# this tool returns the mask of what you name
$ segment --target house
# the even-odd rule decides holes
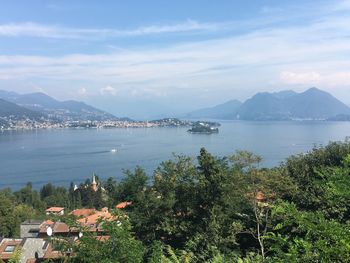
[[[126,208],[126,207],[131,205],[132,203],[133,202],[124,201],[126,202],[122,202],[116,205],[117,210],[118,209],[122,209]]]
[[[107,207],[105,207],[100,210],[102,211],[97,211],[97,210],[92,214],[79,219],[77,221],[81,226],[86,227],[98,228],[101,220],[112,220],[117,219],[109,212]]]
[[[66,223],[60,222],[53,222],[49,220],[48,221],[44,221],[41,225],[39,230],[38,237],[43,238],[47,238],[48,236],[47,232],[49,227],[50,228],[52,229],[52,235],[55,236],[65,237],[70,236],[78,236],[79,232],[79,229],[75,228],[70,228]]]
[[[52,230],[52,236],[61,237],[77,237],[84,227],[84,231],[88,231],[97,232],[98,236],[106,234],[102,227],[103,223],[100,221],[107,220],[113,220],[117,218],[109,212],[107,207],[100,210],[92,209],[79,209],[73,210],[70,214],[78,217],[76,221],[78,225],[70,226],[63,222],[58,221],[56,222],[49,220],[43,221],[39,227],[38,237],[43,238],[48,237],[47,232],[49,228]]]
[[[27,220],[23,222],[22,222],[20,226],[20,238],[32,238],[37,237],[39,232],[40,226],[42,224],[42,220]]]
[[[64,215],[64,207],[51,207],[47,209],[46,210],[46,215]]]
[[[3,238],[0,242],[0,258],[5,262],[7,262],[13,255],[17,249],[21,247],[22,241],[22,239],[18,239]]]
[[[17,250],[19,251],[20,257],[19,263],[33,263],[40,262],[44,261],[46,252],[51,246],[49,242],[43,239],[39,238],[24,238],[16,239],[8,238],[0,239],[0,259],[5,262],[9,262],[9,260],[15,256]],[[54,258],[53,256],[49,259]]]
[[[77,209],[73,210],[70,214],[75,216],[78,217],[86,217],[95,213],[96,209],[88,209],[85,208],[81,209]]]
[[[0,261],[8,262],[15,254],[17,250],[20,250],[20,263],[32,263],[43,262],[46,260],[51,260],[51,262],[59,261],[63,254],[59,251],[49,242],[50,238],[61,239],[68,239],[79,244],[81,235],[83,231],[90,231],[96,233],[96,239],[102,241],[108,240],[110,237],[108,233],[103,228],[103,222],[100,220],[106,220],[110,221],[118,218],[110,213],[107,207],[100,210],[92,209],[77,209],[71,212],[71,214],[77,216],[76,225],[70,226],[63,222],[59,221],[55,222],[51,220],[40,221],[27,220],[21,224],[21,238],[17,239],[5,238],[0,240]],[[49,209],[49,212],[58,212],[63,210],[55,209]]]

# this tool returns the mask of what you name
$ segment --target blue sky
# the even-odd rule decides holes
[[[150,1],[94,1],[90,0],[80,1],[28,1],[2,0],[0,11],[0,88],[22,93],[40,91],[61,100],[72,99],[82,100],[121,116],[127,115],[133,117],[146,118],[152,115],[184,112],[205,106],[211,106],[232,99],[245,100],[257,92],[290,89],[301,91],[314,86],[330,92],[350,105],[350,0],[316,1],[299,0],[289,1],[265,1],[261,0],[241,1],[228,0],[214,1],[204,0]]]

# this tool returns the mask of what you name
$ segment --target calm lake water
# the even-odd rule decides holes
[[[290,155],[306,152],[316,145],[324,145],[331,141],[343,141],[350,133],[350,123],[342,122],[253,122],[233,121],[231,122],[221,122],[220,134],[204,135],[186,133],[187,128],[111,129],[74,129],[52,130],[22,131],[7,131],[0,133],[0,188],[9,187],[16,189],[30,181],[36,187],[49,182],[62,185],[69,185],[70,182],[79,183],[90,177],[94,172],[102,178],[114,177],[118,179],[122,178],[124,169],[133,169],[138,165],[144,168],[151,175],[153,170],[158,166],[161,161],[172,158],[172,153],[183,154],[196,157],[201,147],[206,147],[211,153],[222,156],[233,154],[237,150],[248,150],[263,156],[263,165],[269,167],[277,165]],[[116,149],[115,153],[111,149]]]

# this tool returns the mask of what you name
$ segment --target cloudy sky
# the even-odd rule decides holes
[[[350,105],[350,1],[340,0],[323,1],[307,0],[282,1],[278,0],[252,0],[248,1],[228,0],[213,1],[209,0],[182,0],[172,1],[158,0],[98,1],[2,0],[0,10],[0,88],[21,93],[41,91],[61,100],[70,99],[85,101],[120,116],[145,117],[152,115],[184,112],[206,106],[211,106],[232,99],[245,100],[257,92],[290,89],[301,91],[313,86],[328,91]]]

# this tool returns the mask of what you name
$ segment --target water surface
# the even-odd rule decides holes
[[[222,123],[219,134],[205,135],[186,133],[187,128],[152,128],[144,129],[140,128],[126,129],[73,129],[51,130],[17,131],[7,131],[0,133],[0,188],[7,187],[18,188],[30,181],[36,187],[49,182],[62,185],[68,185],[71,181],[79,183],[89,177],[94,172],[103,178],[114,177],[118,179],[122,178],[124,169],[133,169],[138,165],[146,169],[150,175],[161,161],[171,158],[173,153],[189,155],[195,157],[201,147],[205,147],[214,154],[222,156],[232,154],[237,150],[247,150],[263,156],[263,166],[269,167],[277,165],[290,155],[305,152],[318,145],[323,145],[331,141],[343,141],[346,136],[350,136],[350,123],[342,122],[254,122],[232,121]],[[116,152],[111,151],[116,148]]]

